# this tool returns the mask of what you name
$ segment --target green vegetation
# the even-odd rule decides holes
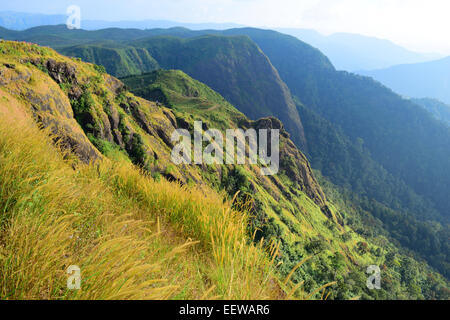
[[[108,29],[95,31],[71,30],[57,26],[35,27],[32,32],[10,32],[6,30],[0,31],[0,36],[6,39],[32,41],[44,45],[49,45],[65,55],[81,58],[85,61],[104,66],[109,73],[118,77],[149,72],[159,68],[170,69],[179,69],[218,92],[248,117],[253,120],[268,116],[275,116],[281,120],[291,135],[293,141],[303,149],[307,148],[302,125],[288,88],[265,54],[246,36],[231,37],[218,35],[212,36],[194,32],[183,28],[148,30],[136,30]],[[183,39],[198,34],[199,38]]]
[[[385,227],[398,242],[417,253],[440,272],[448,277],[449,273],[448,221],[450,168],[450,137],[450,128],[432,117],[427,111],[408,100],[404,99],[371,79],[335,70],[326,57],[317,50],[293,37],[274,32],[254,29],[234,29],[223,33],[248,35],[266,53],[297,100],[301,114],[309,119],[302,118],[308,145],[307,154],[311,156],[312,166],[322,171],[335,184],[356,193],[355,198],[363,198],[365,203],[380,203],[388,209],[382,210],[373,205],[366,205],[365,209],[389,227]],[[416,220],[429,222],[422,223]]]
[[[139,76],[130,76],[121,79],[130,90],[133,93],[145,99],[161,103],[177,111],[177,116],[181,121],[195,118],[209,124],[213,123],[215,128],[223,130],[235,127],[238,122],[247,121],[244,115],[238,111],[219,94],[204,84],[189,77],[184,72],[175,70],[167,71],[160,70],[152,73],[146,74]],[[192,120],[186,125],[193,126]]]
[[[337,282],[330,291],[329,298],[344,299],[359,297],[363,299],[424,299],[445,299],[448,295],[446,281],[434,273],[421,262],[409,257],[409,253],[398,250],[395,240],[386,236],[385,230],[380,238],[360,232],[367,221],[358,219],[362,214],[369,215],[365,210],[344,206],[340,207],[341,198],[336,198],[339,208],[327,203],[332,216],[326,217],[323,209],[299,191],[305,187],[298,184],[289,172],[289,168],[296,167],[295,156],[282,157],[282,171],[275,181],[264,181],[257,177],[252,169],[246,166],[232,167],[208,167],[203,173],[203,178],[218,190],[224,190],[231,199],[239,191],[240,203],[249,203],[252,214],[252,230],[256,230],[255,239],[280,240],[280,255],[276,260],[279,265],[279,271],[284,276],[288,276],[300,260],[311,258],[290,276],[294,284],[304,282],[303,288],[310,292],[323,284]],[[204,85],[192,79],[180,71],[158,71],[146,75],[126,77],[122,79],[133,92],[146,98],[165,102],[174,112],[180,122],[184,119],[201,120],[210,128],[223,128],[223,124],[234,127],[245,122],[242,115],[213,91]],[[375,292],[365,289],[365,269],[370,262],[381,266],[387,263],[383,270],[389,284],[388,289]],[[407,259],[411,262],[401,270],[390,263],[388,259],[393,255],[400,259]],[[421,275],[416,280],[404,281],[399,275],[403,272],[413,272]],[[429,289],[421,291],[408,291],[409,286]],[[336,192],[333,185],[329,192]],[[327,187],[330,182],[323,182]]]
[[[58,119],[76,130],[77,122],[66,120],[58,104],[38,111],[37,99],[54,89],[54,98],[64,94],[54,80],[35,67],[19,63],[20,59],[31,58],[54,59],[68,70],[75,62],[51,52],[48,56],[37,53],[34,47],[15,43],[0,43],[1,49],[15,49],[20,55],[2,56],[0,61],[5,83],[0,89],[1,100],[8,102],[0,104],[0,218],[0,299],[276,299],[283,298],[284,294],[277,282],[273,265],[261,246],[252,244],[247,233],[248,218],[245,213],[234,210],[231,203],[207,187],[188,188],[163,180],[156,182],[145,173],[126,161],[102,160],[86,165],[68,150],[64,140],[70,133],[48,123],[46,119]],[[67,278],[66,269],[71,265],[78,265],[82,270],[82,290],[72,292],[66,288]],[[89,78],[96,73],[94,66],[76,63],[77,76]],[[21,99],[16,90],[32,90],[35,100]],[[31,112],[38,114],[42,125],[47,125],[47,129],[39,131]],[[106,151],[117,148],[97,137],[96,141]],[[92,93],[91,111],[98,107],[97,95]],[[31,86],[24,76],[32,73],[37,78]],[[6,70],[5,63],[16,62],[15,69]],[[70,135],[81,143],[89,144],[88,139]],[[97,83],[91,90],[98,92],[102,83]],[[70,105],[66,96],[65,106]]]
[[[411,99],[411,101],[421,106],[431,113],[437,120],[440,120],[450,125],[450,106],[439,101],[439,100],[428,98],[424,98],[420,99]]]
[[[229,37],[208,35],[189,39],[170,37],[156,37],[130,42],[129,45],[147,50],[163,69],[177,69],[182,70],[190,76],[206,84],[220,94],[248,117],[253,120],[268,116],[275,116],[281,120],[290,133],[293,140],[299,145],[305,145],[302,125],[288,88],[282,80],[267,58],[261,51],[249,38],[244,36]]]
[[[242,297],[232,291],[236,288],[247,298],[255,281],[269,281],[273,274],[285,280],[264,289],[260,296],[275,298],[287,297],[310,298],[349,299],[448,299],[448,282],[428,266],[423,259],[448,277],[449,262],[448,227],[446,212],[448,189],[449,130],[421,108],[368,79],[336,71],[324,55],[295,38],[264,30],[240,29],[218,32],[219,36],[209,36],[183,29],[144,31],[126,39],[127,30],[109,31],[112,39],[121,43],[85,44],[105,32],[76,31],[71,35],[57,28],[39,29],[27,37],[58,37],[60,51],[69,44],[93,59],[96,51],[115,58],[108,67],[106,61],[94,60],[107,70],[122,65],[123,72],[138,73],[128,59],[136,52],[147,52],[162,68],[179,68],[206,84],[200,83],[181,71],[159,71],[123,78],[124,82],[139,98],[130,93],[120,81],[104,73],[103,68],[60,56],[52,50],[34,45],[0,42],[2,83],[0,91],[7,110],[35,120],[54,135],[53,139],[65,150],[75,155],[68,168],[97,161],[119,161],[118,165],[85,169],[101,183],[112,188],[112,194],[133,202],[125,211],[135,205],[155,212],[183,240],[190,238],[201,241],[202,250],[194,251],[198,261],[187,263],[194,266],[217,265],[206,277],[206,282],[215,286],[210,293],[200,277],[191,281],[194,285],[170,297],[199,297],[198,292],[208,292],[214,297]],[[170,161],[170,134],[177,127],[192,130],[193,120],[202,120],[207,128],[239,128],[282,127],[280,121],[274,118],[251,121],[246,116],[255,118],[274,115],[282,119],[293,139],[311,159],[313,167],[323,172],[313,173],[306,158],[291,141],[288,132],[281,130],[281,173],[272,177],[259,176],[259,166],[173,166]],[[240,239],[241,244],[211,238],[223,224],[217,210],[212,216],[199,197],[206,190],[222,203],[222,196],[227,199],[222,211],[248,212],[249,218],[230,223],[230,239]],[[365,268],[372,264],[381,266],[385,283],[380,291],[367,290]],[[245,263],[236,265],[237,271],[227,269],[234,258],[241,259],[249,249],[261,266],[255,278],[249,276],[254,270]],[[191,197],[186,196],[187,211],[172,210],[180,201],[177,189],[171,190],[179,184],[188,193],[200,190]],[[229,279],[230,273],[239,274],[242,284],[235,284],[236,278]],[[6,193],[5,202],[15,204],[15,198]],[[21,297],[32,296],[36,291],[25,290]],[[296,97],[295,105],[282,78]],[[203,260],[203,250],[211,254],[211,260]],[[142,174],[132,167],[130,162],[142,168]],[[163,194],[157,192],[161,185],[166,186]],[[247,244],[252,238],[260,247]],[[267,256],[261,255],[262,247],[269,251]],[[0,251],[0,258],[12,253]],[[111,49],[122,53],[104,53]],[[13,209],[20,213],[24,205]],[[120,173],[119,183],[113,178]],[[61,203],[55,198],[55,208]],[[274,265],[267,262],[272,256]],[[239,112],[227,100],[244,113]]]
[[[59,51],[65,55],[83,58],[83,60],[103,66],[108,72],[116,76],[124,76],[132,74],[140,74],[140,73],[152,71],[158,68],[158,64],[145,49],[116,45],[105,44],[89,45],[82,45],[64,48]]]

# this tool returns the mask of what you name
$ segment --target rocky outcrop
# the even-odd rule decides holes
[[[262,129],[276,129],[280,130],[280,170],[285,173],[288,177],[300,187],[301,191],[306,193],[315,203],[321,207],[326,207],[326,197],[322,190],[313,173],[309,162],[303,153],[301,153],[291,139],[290,141],[290,136],[279,119],[272,117],[268,117],[253,122],[249,125],[257,130]]]
[[[21,102],[25,104],[27,111],[31,113],[38,123],[49,130],[61,147],[69,150],[77,155],[81,161],[88,163],[96,160],[102,157],[99,151],[93,146],[79,126],[74,117],[71,105],[68,99],[57,85],[47,77],[43,77],[38,70],[19,68],[4,65],[0,68],[1,78],[0,87],[4,92],[20,98]],[[52,73],[59,69],[64,71],[64,67],[51,64],[53,66]]]

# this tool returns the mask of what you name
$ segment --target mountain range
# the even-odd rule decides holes
[[[404,64],[393,66],[389,68],[369,71],[362,71],[358,73],[371,77],[387,86],[396,92],[405,96],[415,98],[434,98],[450,105],[450,56],[439,60],[414,64]]]
[[[337,70],[328,57],[317,49],[295,37],[274,31],[251,28],[239,28],[224,30],[191,30],[184,28],[140,30],[136,29],[69,30],[63,26],[45,26],[22,31],[0,29],[0,38],[31,42],[53,47],[58,52],[74,58],[66,58],[49,49],[30,44],[3,41],[0,47],[5,58],[2,69],[4,92],[21,88],[19,94],[24,100],[17,101],[40,122],[62,134],[67,145],[84,161],[105,156],[129,161],[143,168],[152,175],[183,184],[205,185],[232,198],[240,190],[240,202],[251,200],[257,239],[281,239],[281,273],[287,275],[298,262],[308,254],[314,254],[318,259],[295,276],[296,281],[307,280],[307,288],[312,290],[328,281],[337,281],[338,287],[334,298],[348,298],[358,294],[368,298],[442,297],[446,290],[432,281],[423,266],[428,265],[449,278],[449,234],[450,128],[418,102],[406,99],[370,78]],[[229,167],[177,168],[169,164],[169,130],[178,127],[193,131],[190,122],[201,119],[208,128],[282,128],[282,174],[266,179],[257,175],[254,167]],[[389,287],[379,292],[371,292],[350,284],[361,281],[362,265],[370,261],[382,264],[389,273]],[[63,113],[43,98],[57,96],[70,102]],[[35,83],[56,82],[49,92]],[[59,119],[60,114],[65,114],[73,125],[67,126],[67,119]],[[13,101],[10,94],[3,101]]]
[[[131,20],[115,21],[95,20],[83,19],[81,27],[86,30],[93,30],[109,28],[131,28],[140,29],[163,28],[167,28],[183,26],[194,30],[199,29],[224,29],[240,27],[243,26],[235,23],[184,23],[167,20],[147,20],[137,21]],[[26,13],[20,12],[4,11],[0,13],[0,26],[12,30],[23,30],[39,26],[48,25],[57,25],[66,24],[68,16],[67,15],[57,14],[52,15],[46,14]]]
[[[329,35],[324,35],[314,30],[304,29],[276,29],[281,32],[292,35],[309,44],[317,48],[329,57],[334,66],[339,70],[354,71],[380,69],[387,68],[395,65],[409,63],[416,63],[434,60],[442,57],[441,55],[433,53],[419,53],[404,48],[388,40],[349,33],[336,33]]]

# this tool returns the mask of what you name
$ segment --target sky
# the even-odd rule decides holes
[[[322,33],[348,32],[388,39],[409,49],[422,52],[433,52],[450,55],[450,43],[448,34],[450,30],[450,0],[444,0],[156,0],[38,0],[20,0],[8,1],[2,0],[0,11],[14,11],[53,14],[65,14],[67,7],[74,4],[81,7],[82,19],[115,21],[120,20],[143,20],[147,19],[197,23],[206,22],[231,22],[250,26],[272,28],[281,27],[314,29]]]

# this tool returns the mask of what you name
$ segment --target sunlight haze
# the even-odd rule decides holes
[[[133,20],[156,19],[173,20],[181,22],[230,22],[257,27],[271,27],[310,28],[325,34],[340,32],[356,33],[390,40],[413,50],[424,52],[435,52],[443,54],[450,54],[450,42],[446,41],[448,37],[447,32],[450,28],[450,21],[448,17],[450,2],[445,0],[302,0],[196,0],[146,1],[142,0],[92,1],[52,1],[46,0],[38,2],[19,0],[2,4],[2,10],[56,14],[63,14],[69,5],[75,4],[81,7],[84,19],[110,20]]]

